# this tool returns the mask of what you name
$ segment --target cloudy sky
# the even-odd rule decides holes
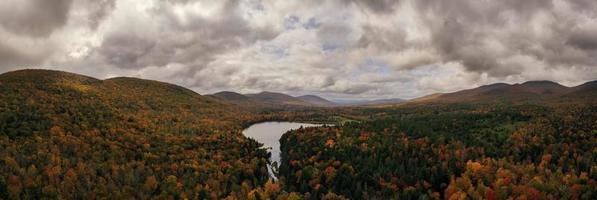
[[[448,92],[496,82],[518,83],[530,80],[552,80],[570,86],[597,79],[597,1],[593,0],[399,0],[347,0],[343,1],[297,0],[196,1],[182,0],[1,0],[0,5],[0,73],[23,68],[42,68],[63,70],[103,78],[129,76],[159,80],[182,85],[203,94],[226,90],[248,93],[266,90],[294,94],[318,94],[330,98],[385,98],[392,97],[411,98],[435,92]]]

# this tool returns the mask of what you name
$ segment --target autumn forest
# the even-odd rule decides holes
[[[201,95],[182,87],[161,82],[131,78],[115,78],[103,80],[65,72],[42,70],[22,70],[0,74],[0,199],[101,199],[106,198],[129,199],[423,199],[595,199],[597,194],[597,106],[593,98],[597,91],[593,82],[564,95],[536,98],[519,94],[525,100],[472,101],[466,102],[416,101],[411,103],[376,106],[318,106],[272,103],[246,103],[215,96]],[[277,179],[272,179],[268,172],[270,153],[256,140],[243,136],[241,129],[262,121],[295,121],[327,124],[319,127],[301,128],[286,133],[280,138],[282,161],[274,167]]]

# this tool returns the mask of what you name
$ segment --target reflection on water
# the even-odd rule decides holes
[[[243,133],[246,136],[254,139],[261,143],[263,143],[265,148],[271,148],[270,152],[272,153],[271,161],[274,162],[280,163],[280,145],[279,140],[283,134],[290,130],[298,129],[302,126],[303,127],[322,126],[318,124],[299,123],[293,122],[262,122],[251,126],[244,130]]]

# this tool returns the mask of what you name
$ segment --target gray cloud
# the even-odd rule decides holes
[[[359,6],[364,7],[371,10],[374,13],[389,13],[395,11],[395,7],[399,2],[399,0],[353,0],[351,1]]]
[[[234,50],[241,46],[250,44],[261,39],[266,39],[276,36],[274,32],[266,28],[254,28],[248,26],[248,22],[238,15],[238,1],[227,1],[218,11],[217,16],[206,17],[189,15],[181,17],[175,13],[175,6],[190,4],[186,1],[174,1],[170,3],[162,1],[157,8],[147,11],[161,23],[157,26],[150,24],[142,26],[140,30],[133,31],[125,29],[117,29],[107,35],[104,39],[102,45],[97,48],[98,52],[105,57],[108,62],[120,68],[144,68],[148,66],[164,66],[171,63],[178,63],[190,65],[196,70],[200,69],[213,60],[215,55]],[[194,74],[187,71],[183,74]]]
[[[582,50],[591,51],[596,51],[597,49],[597,24],[594,24],[596,25],[592,27],[582,28],[578,29],[573,32],[567,41],[567,44],[578,48]]]
[[[6,0],[0,3],[0,37],[9,39],[0,41],[0,65],[2,71],[29,65],[49,65],[53,67],[100,77],[117,76],[136,76],[171,82],[192,88],[202,93],[229,90],[252,92],[270,90],[299,94],[308,93],[327,94],[335,98],[350,97],[414,97],[433,92],[443,92],[463,89],[494,82],[520,82],[533,79],[549,79],[571,85],[597,78],[597,3],[593,0],[514,0],[492,1],[463,0],[445,1],[440,0],[326,1],[282,1],[260,0],[199,1],[177,0],[101,0],[59,1],[55,2]]]
[[[128,34],[113,34],[106,37],[103,41],[101,47],[98,52],[105,57],[108,63],[124,68],[133,68],[144,67],[152,63],[143,62],[142,58],[150,53],[156,45],[155,41],[138,37]]]
[[[7,30],[14,33],[27,35],[34,37],[44,37],[49,35],[52,31],[65,25],[68,19],[68,15],[70,11],[72,0],[38,1],[40,0],[24,0],[20,1],[14,0],[8,0],[3,3],[0,3],[0,25]]]
[[[431,28],[432,39],[430,44],[439,51],[443,62],[460,62],[470,71],[481,73],[489,73],[490,76],[503,77],[519,74],[525,69],[521,66],[511,66],[512,62],[504,62],[516,56],[527,56],[543,63],[548,67],[584,65],[594,65],[595,61],[589,52],[580,52],[571,50],[571,46],[579,47],[584,51],[591,47],[592,39],[590,33],[583,31],[576,33],[570,33],[579,22],[577,18],[570,18],[574,14],[557,10],[553,1],[534,0],[530,1],[518,1],[514,0],[485,2],[467,0],[449,1],[428,1],[416,1],[418,10],[425,19],[426,25]],[[579,1],[570,1],[568,6],[576,6]],[[584,5],[592,5],[585,2]],[[568,34],[572,37],[567,39]]]
[[[370,25],[366,25],[362,27],[363,33],[359,39],[356,47],[362,48],[366,48],[371,46],[380,50],[387,51],[399,50],[405,48],[405,39],[406,35],[403,30],[399,29],[388,30],[388,29],[377,27]]]
[[[38,55],[33,54],[29,54],[26,52],[20,51],[19,49],[8,46],[4,44],[0,43],[0,69],[8,71],[9,70],[16,69],[14,68],[40,64],[44,60]]]
[[[323,46],[327,49],[344,48],[347,43],[348,38],[352,30],[348,26],[340,24],[327,24],[323,25],[317,29],[317,35],[321,42]]]
[[[89,12],[87,16],[89,26],[93,29],[96,29],[115,8],[117,0],[88,0],[86,1],[79,1],[85,3],[81,6],[83,6],[89,10]]]

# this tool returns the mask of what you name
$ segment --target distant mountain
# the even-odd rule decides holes
[[[591,101],[595,101],[596,98],[597,100],[597,80],[595,81],[591,81],[572,88],[571,87],[572,91],[568,93],[563,96],[565,98],[574,98],[587,99]]]
[[[260,106],[271,107],[288,106],[292,106],[323,107],[329,107],[337,105],[333,102],[318,96],[314,95],[306,95],[294,97],[286,94],[266,91],[258,93],[252,94],[242,94],[234,92],[226,91],[210,94],[209,96],[232,103],[239,105],[248,106]]]
[[[392,98],[388,99],[384,99],[366,100],[336,100],[337,103],[344,106],[357,106],[376,105],[395,104],[406,102],[408,100],[397,98]]]
[[[247,96],[255,100],[266,103],[285,105],[293,105],[308,106],[311,104],[307,102],[292,96],[281,93],[270,92],[264,91],[264,92],[253,94],[245,94],[245,96]]]
[[[234,92],[227,91],[223,91],[210,95],[221,99],[232,101],[246,101],[250,100],[250,97]]]
[[[337,103],[333,102],[318,96],[314,95],[305,95],[296,97],[297,98],[304,101],[315,105],[324,106],[334,106],[338,105]]]
[[[382,99],[372,100],[366,103],[366,105],[386,104],[394,104],[401,103],[407,101],[407,100],[399,98],[392,98],[390,99]]]
[[[291,106],[319,106],[321,105],[311,103],[295,97],[288,95],[280,93],[270,92],[264,92],[253,94],[242,94],[228,91],[224,91],[208,95],[214,98],[235,104],[244,106],[259,107],[268,107]]]
[[[595,92],[596,89],[597,91],[597,80],[593,80],[595,81],[590,81],[575,87],[574,88],[575,91],[580,91]]]
[[[299,106],[322,107],[349,106],[381,105],[382,104],[394,104],[406,102],[406,100],[397,98],[369,100],[337,100],[331,101],[316,95],[303,95],[294,97],[286,94],[266,91],[260,93],[250,94],[241,94],[234,92],[224,91],[208,95],[215,98],[239,105],[264,106]]]
[[[579,86],[573,87],[567,87],[551,81],[529,81],[521,84],[513,84],[499,83],[481,86],[477,88],[459,91],[451,93],[446,93],[434,94],[411,100],[410,103],[467,103],[490,102],[498,102],[496,101],[511,102],[538,101],[553,101],[562,100],[562,98],[589,97],[597,97],[596,93],[596,81],[589,82]]]
[[[520,85],[520,86],[525,88],[527,91],[532,92],[536,94],[549,95],[559,95],[565,93],[569,91],[569,88],[558,83],[557,83],[550,81],[529,81]]]

